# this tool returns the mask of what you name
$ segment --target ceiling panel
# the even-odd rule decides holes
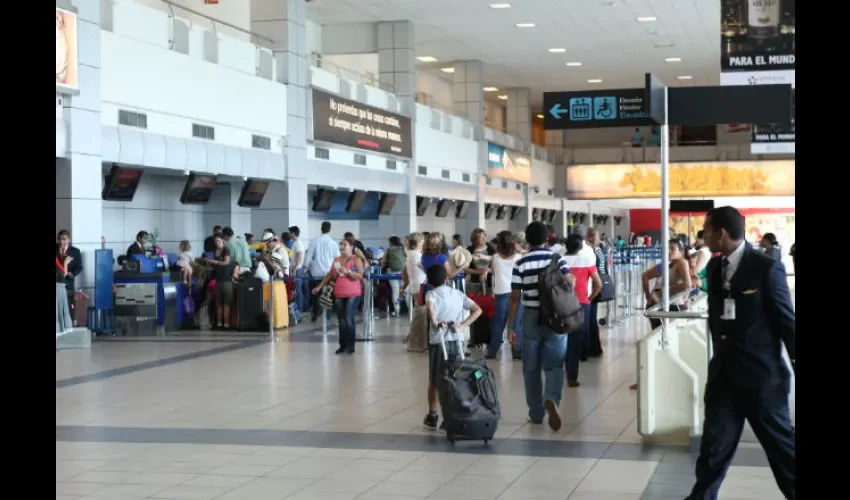
[[[511,9],[489,9],[487,0],[320,0],[309,3],[310,18],[324,25],[364,22],[410,20],[415,23],[416,55],[436,57],[441,67],[456,60],[479,59],[483,62],[486,84],[498,87],[531,87],[534,105],[542,106],[542,93],[546,91],[641,87],[645,71],[654,73],[669,85],[683,84],[676,77],[686,74],[694,79],[683,83],[690,85],[713,85],[719,83],[719,42],[720,9],[718,0],[513,0]],[[637,23],[638,16],[656,16],[657,23]],[[551,54],[548,48],[566,47],[567,53]],[[519,29],[515,23],[536,23],[535,28]],[[666,57],[682,57],[680,63],[665,63]],[[565,67],[567,61],[581,61],[582,67]],[[603,78],[603,84],[587,84],[590,78]]]

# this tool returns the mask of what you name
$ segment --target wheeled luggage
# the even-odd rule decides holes
[[[235,300],[237,305],[236,309],[237,317],[230,320],[236,324],[238,331],[264,331],[268,329],[268,324],[265,312],[265,305],[262,281],[256,278],[246,276],[235,286],[236,292]]]
[[[462,340],[458,342],[458,357],[449,359],[443,330],[441,337],[443,358],[438,385],[439,397],[447,439],[453,444],[458,441],[469,440],[483,440],[486,444],[494,437],[500,417],[500,408],[497,393],[495,376],[483,359],[476,360],[464,359]]]
[[[87,327],[88,294],[81,291],[75,291],[73,294],[74,316],[73,320],[74,322],[74,327]]]
[[[274,280],[274,329],[276,330],[288,327],[290,323],[290,310],[288,300],[288,296],[287,283],[279,280]],[[264,315],[267,315],[269,310],[269,283],[263,283],[263,297],[264,305],[263,307]],[[267,325],[267,319],[264,319],[264,325]]]

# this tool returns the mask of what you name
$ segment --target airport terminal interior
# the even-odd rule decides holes
[[[720,250],[711,248],[711,210],[732,205],[742,217],[746,253],[763,253],[784,270],[791,305],[795,299],[794,0],[584,0],[575,2],[459,0],[56,0],[56,500],[714,500],[783,500],[762,445],[748,422],[718,495],[691,496],[704,422],[708,369],[720,337],[709,329],[710,269],[719,269]],[[528,286],[528,262],[540,251],[560,253],[572,276],[584,324],[560,336],[563,351],[546,371],[546,418],[530,414],[529,379],[542,376],[529,347],[542,324],[530,325],[539,277]],[[451,313],[446,322],[470,320],[447,361],[429,317]],[[790,375],[789,418],[795,420],[793,362],[783,353]],[[521,326],[507,324],[522,296]]]

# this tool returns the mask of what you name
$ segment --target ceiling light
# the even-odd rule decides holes
[[[483,87],[483,91],[487,92],[491,92],[498,91],[498,88],[496,87]]]
[[[678,76],[677,78],[680,80],[691,80],[694,78],[691,76]]]
[[[507,100],[508,98],[509,97],[505,94],[504,94],[496,96],[501,100]]]
[[[540,113],[539,113],[535,116],[538,118],[542,119],[544,118],[544,114]]]
[[[455,68],[453,67],[444,67],[440,70],[446,73],[453,73],[455,72]]]
[[[668,62],[681,62],[682,59],[679,57],[668,57],[670,58],[665,58],[665,61]]]
[[[429,56],[421,56],[417,57],[417,59],[422,62],[436,62],[437,60],[436,58]]]
[[[551,48],[547,50],[551,53],[562,53],[566,52],[566,49],[564,48]]]
[[[587,80],[588,83],[592,83],[593,84],[598,83],[602,83],[602,79],[591,79]]]
[[[567,61],[566,66],[571,67],[577,67],[582,66],[582,63],[580,62],[568,62]]]
[[[638,17],[636,18],[637,22],[644,23],[654,22],[657,20],[655,16],[647,16],[643,17]]]
[[[492,9],[506,9],[511,8],[511,4],[507,3],[493,3],[488,5]]]
[[[535,27],[535,24],[533,23],[519,23],[515,25],[518,28],[531,28]]]

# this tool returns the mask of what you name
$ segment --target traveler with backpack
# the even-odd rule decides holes
[[[401,240],[398,236],[391,236],[389,239],[389,247],[382,257],[382,266],[388,269],[389,273],[402,273],[405,267],[406,261],[406,255],[404,247]],[[392,305],[392,309],[391,316],[398,317],[400,305],[398,301],[400,292],[401,280],[389,280],[389,284],[391,291],[391,296],[390,301]]]
[[[542,222],[533,222],[526,227],[525,239],[531,249],[516,261],[512,274],[511,293],[508,318],[509,337],[514,349],[519,348],[517,334],[514,327],[520,304],[523,304],[521,345],[523,374],[527,404],[529,408],[529,422],[540,425],[547,414],[549,427],[555,431],[560,429],[562,422],[558,412],[564,383],[564,363],[567,353],[567,331],[578,329],[577,320],[583,321],[582,312],[572,287],[576,280],[564,259],[545,246],[550,233]],[[541,377],[541,371],[545,376],[545,384]]]

